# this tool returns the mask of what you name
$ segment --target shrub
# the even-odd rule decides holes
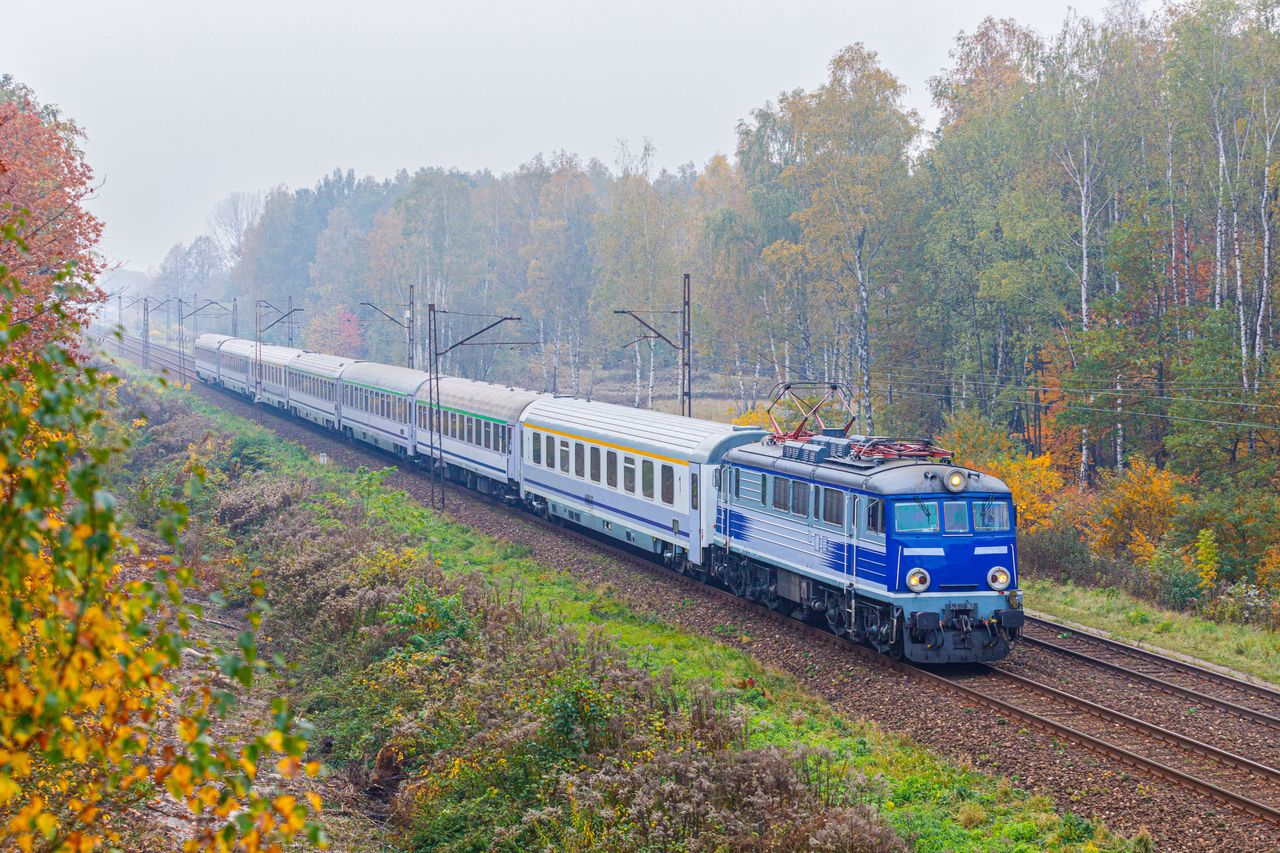
[[[961,804],[956,813],[956,819],[959,824],[966,828],[973,828],[983,823],[986,819],[985,810],[978,802],[968,801]]]

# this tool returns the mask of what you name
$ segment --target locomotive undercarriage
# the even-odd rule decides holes
[[[923,663],[985,662],[999,660],[1008,654],[1011,643],[1021,635],[1024,614],[1018,609],[999,610],[989,619],[976,619],[974,604],[946,604],[941,611],[919,611],[907,615],[901,607],[844,590],[716,548],[710,561],[709,574],[719,579],[732,593],[802,620],[825,625],[833,633],[860,641],[891,657]]]

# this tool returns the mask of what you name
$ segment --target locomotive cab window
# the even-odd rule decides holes
[[[859,498],[858,537],[874,542],[884,544],[886,535],[885,510],[885,503],[883,499],[873,498]]]
[[[952,534],[969,533],[968,503],[964,501],[945,501],[943,505],[943,516],[944,532]]]
[[[938,503],[913,500],[897,502],[894,507],[895,525],[895,530],[900,533],[935,533],[939,531]]]
[[[973,503],[974,526],[975,531],[986,532],[1000,532],[1010,530],[1010,520],[1009,505],[1006,501],[990,500],[980,500]]]

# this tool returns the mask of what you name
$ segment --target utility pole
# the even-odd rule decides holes
[[[1038,345],[1033,347],[1029,360],[1029,367],[1034,376],[1032,424],[1033,435],[1034,455],[1040,455],[1043,451],[1043,442],[1041,418],[1042,406],[1041,402],[1042,372],[1047,365],[1045,361],[1041,359]]]
[[[287,334],[287,343],[290,348],[294,348],[294,324],[291,318],[286,324]],[[291,294],[287,299],[287,307],[288,315],[292,315],[293,311],[293,300]]]
[[[232,299],[233,301],[231,312],[231,337],[237,337],[238,333],[238,297]]]
[[[445,468],[442,446],[442,415],[439,380],[441,375],[439,366],[441,358],[456,349],[466,346],[526,346],[538,343],[533,341],[475,341],[483,334],[506,322],[522,322],[522,317],[488,315],[496,319],[477,331],[442,349],[438,345],[438,314],[449,313],[432,303],[428,307],[428,352],[430,372],[428,381],[429,395],[429,419],[431,464],[431,501],[434,508],[443,509],[445,502],[444,482]],[[509,447],[507,452],[519,452]]]
[[[645,311],[629,309],[615,309],[614,314],[630,316],[649,332],[625,345],[624,349],[645,340],[661,340],[674,349],[679,355],[680,373],[678,396],[680,404],[680,412],[682,416],[692,417],[691,374],[691,329],[690,274],[683,275],[682,306],[679,311],[669,310],[653,310]],[[680,314],[681,329],[679,345],[674,342],[639,314]]]
[[[143,296],[142,336],[143,363],[144,369],[149,368],[149,354],[150,310],[149,297]]]
[[[410,283],[408,301],[403,307],[403,319],[398,319],[372,303],[364,302],[359,304],[370,308],[405,331],[406,349],[406,366],[411,369],[415,369],[415,355],[414,351],[416,344],[414,328],[416,324],[415,286]]]
[[[183,322],[184,318],[183,301],[180,295],[177,300],[178,326],[177,348],[178,350],[179,374],[178,381],[181,382],[183,378],[185,369],[184,360],[184,329]]]
[[[255,388],[254,401],[257,402],[261,395],[262,385],[262,335],[280,322],[291,322],[291,316],[304,310],[300,308],[291,308],[286,312],[282,312],[268,301],[259,299],[255,301],[255,368],[254,372],[255,382]],[[282,315],[263,328],[262,324],[262,311],[266,307]]]

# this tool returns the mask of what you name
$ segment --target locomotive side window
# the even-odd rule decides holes
[[[601,452],[599,446],[592,446],[590,449],[590,477],[591,481],[597,484],[601,482]]]
[[[660,473],[661,499],[664,504],[670,505],[674,505],[675,495],[674,471],[671,465],[662,464]]]
[[[938,507],[936,502],[911,501],[900,501],[895,504],[895,530],[900,533],[935,533],[939,531]]]
[[[766,500],[768,481],[767,475],[761,474],[760,477],[760,503],[762,507],[766,504]]]
[[[636,480],[635,461],[634,457],[629,456],[625,456],[623,460],[623,476],[624,490],[629,494],[635,494],[636,488]]]
[[[606,457],[606,480],[608,487],[617,489],[617,465],[618,461],[616,452],[612,451],[608,451]]]
[[[650,460],[646,459],[642,461],[642,493],[644,498],[651,500],[654,498],[654,463]]]
[[[574,449],[574,474],[579,478],[585,479],[585,446],[580,442],[575,442]]]
[[[810,484],[797,481],[792,481],[791,486],[791,513],[798,516],[807,518],[810,513]]]
[[[790,480],[775,476],[773,488],[773,498],[772,502],[773,508],[782,512],[787,512],[790,506]]]
[[[885,517],[885,502],[881,499],[874,499],[860,498],[859,503],[859,514],[858,525],[860,538],[879,543],[884,543],[886,530]]]
[[[844,516],[844,493],[838,489],[822,488],[821,520],[825,523],[842,527]]]
[[[730,471],[733,482],[733,495],[735,499],[741,499],[741,481],[740,470],[735,468]]]
[[[986,532],[1005,531],[1010,530],[1010,523],[1009,504],[1004,501],[975,501],[973,505],[974,521],[974,530]]]
[[[943,520],[945,533],[969,533],[968,504],[963,501],[945,501],[943,505]]]

